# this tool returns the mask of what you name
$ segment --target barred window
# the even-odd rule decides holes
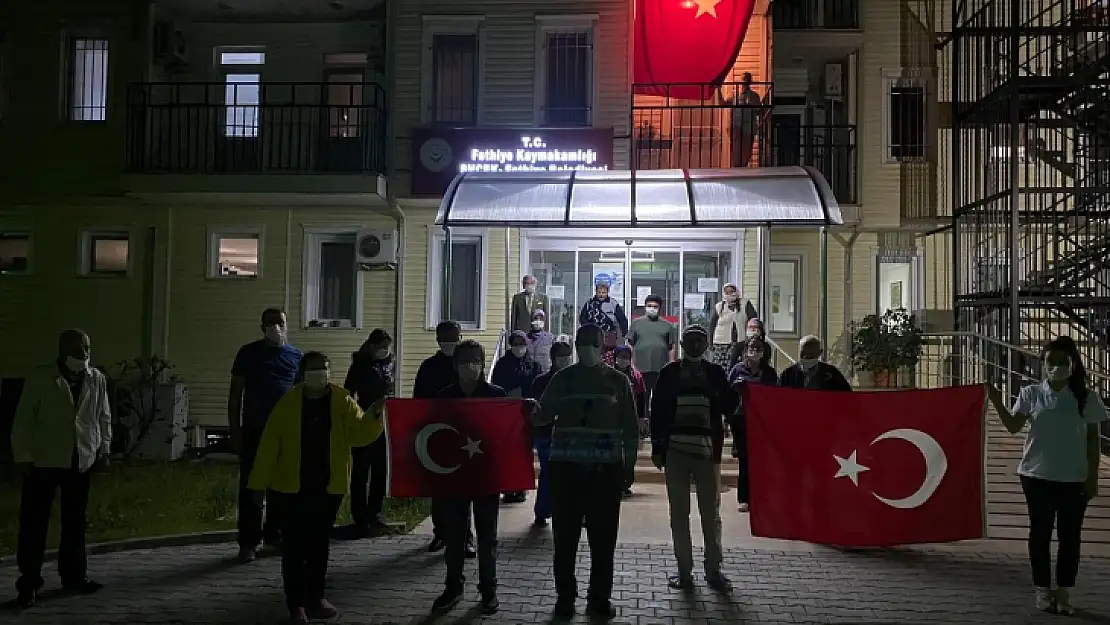
[[[438,34],[433,37],[432,54],[432,123],[445,123],[469,125],[477,123],[477,101],[478,51],[477,34]]]
[[[69,118],[73,121],[88,121],[101,122],[106,120],[108,81],[108,39],[99,39],[74,38],[70,40],[69,95]]]
[[[592,33],[588,31],[571,32],[548,32],[544,39],[545,84],[542,117],[544,126],[587,126],[591,124],[593,78],[592,73]]]
[[[926,159],[926,142],[927,120],[926,91],[924,86],[915,82],[894,80],[889,83],[888,107],[889,111],[887,136],[889,160],[900,162]]]

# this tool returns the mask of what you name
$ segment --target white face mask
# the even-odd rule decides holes
[[[631,360],[622,358],[616,360],[616,364],[618,368],[623,370],[628,369],[631,365]]]
[[[659,313],[659,308],[652,306],[645,309],[646,314],[648,317],[653,319],[658,317]]]
[[[527,346],[514,346],[511,350],[513,355],[519,358],[523,358],[527,353]]]
[[[65,362],[67,368],[74,373],[79,373],[87,370],[89,360],[77,358],[70,356],[71,357],[66,357]]]
[[[585,366],[595,366],[601,363],[600,348],[592,346],[577,346],[576,350],[577,350],[579,362]]]
[[[553,367],[556,369],[561,369],[569,366],[571,360],[569,356],[560,356],[553,359]]]
[[[481,363],[468,363],[458,367],[458,374],[461,381],[472,382],[476,381],[481,377],[483,366]]]
[[[391,353],[389,349],[378,349],[373,354],[374,358],[378,360],[384,360],[388,359]]]
[[[455,349],[457,345],[457,342],[442,342],[438,343],[440,351],[445,355],[449,357],[453,356]]]
[[[747,329],[746,334],[747,338],[751,339],[759,336],[759,331],[754,329]]]
[[[326,370],[310,370],[305,372],[304,377],[304,383],[306,388],[316,391],[320,391],[327,387],[329,380],[329,372]]]
[[[819,358],[803,358],[799,360],[799,362],[804,370],[808,371],[814,369],[817,365],[819,361]]]
[[[530,295],[535,293],[535,285],[527,285],[523,288],[525,293]]]
[[[730,302],[735,302],[738,298],[738,294],[734,293],[729,293],[731,294],[725,294],[724,297],[725,301]]]
[[[536,330],[542,330],[544,327],[544,322],[541,320],[534,320],[536,321],[532,321],[532,328]]]
[[[1066,381],[1071,374],[1071,366],[1054,366],[1048,367],[1047,372],[1047,377],[1049,381],[1058,382]]]
[[[284,345],[286,340],[285,330],[283,326],[275,325],[265,326],[265,338],[272,343],[279,345]]]

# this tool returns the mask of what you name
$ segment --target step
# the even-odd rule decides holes
[[[653,466],[642,466],[638,463],[635,469],[635,483],[642,483],[661,484],[665,483],[665,473],[657,469]],[[723,488],[735,488],[737,484],[739,474],[736,467],[721,466],[721,482]],[[539,465],[538,461],[534,466],[537,478],[539,474]]]

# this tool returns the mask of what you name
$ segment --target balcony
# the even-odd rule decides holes
[[[132,86],[129,92],[127,158],[128,171],[133,174],[266,174],[284,176],[291,174],[381,175],[386,171],[386,101],[384,89],[376,83],[344,82],[294,83],[235,81],[230,74],[227,82],[197,83],[143,83]]]
[[[773,30],[856,30],[860,29],[859,18],[859,0],[775,0],[771,5]]]
[[[798,114],[773,115],[773,85],[769,83],[749,83],[747,91],[742,83],[725,83],[719,91],[709,87],[702,89],[703,99],[673,98],[672,92],[690,93],[690,85],[654,85],[653,89],[658,95],[635,95],[633,103],[632,165],[636,169],[767,167],[772,166],[811,166],[823,174],[840,204],[858,203],[857,131],[854,125],[806,125]]]

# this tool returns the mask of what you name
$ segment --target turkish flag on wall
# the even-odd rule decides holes
[[[985,392],[978,386],[884,392],[832,392],[745,385],[751,489],[750,518],[752,535],[850,547],[878,547],[904,544],[946,542],[984,537],[984,428]]]
[[[530,404],[519,399],[391,399],[386,402],[385,421],[389,463],[388,493],[396,497],[478,496],[535,489],[530,411]]]
[[[636,0],[634,33],[634,89],[636,93],[690,99],[710,98],[732,69],[752,17],[755,0]],[[694,83],[679,86],[673,83]]]

